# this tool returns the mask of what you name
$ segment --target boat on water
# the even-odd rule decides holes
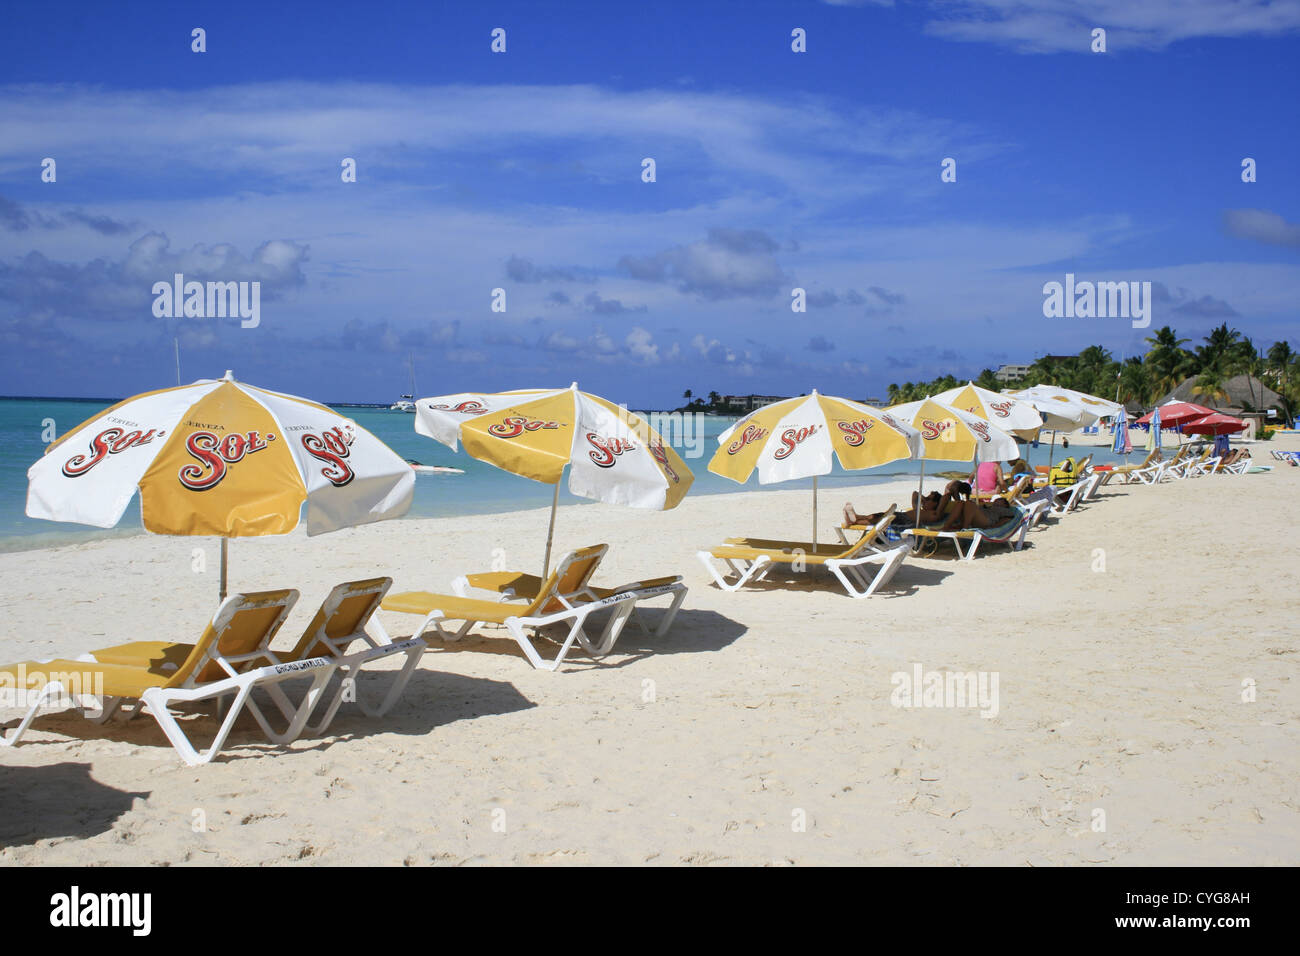
[[[390,410],[408,413],[414,413],[416,409],[414,398],[416,392],[413,362],[413,356],[408,353],[408,365],[410,381],[410,392],[406,394],[401,395],[398,401],[389,406]]]

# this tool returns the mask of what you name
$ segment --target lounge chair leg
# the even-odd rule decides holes
[[[60,697],[66,692],[61,682],[52,682],[45,685],[41,690],[37,692],[36,697],[12,734],[0,733],[0,745],[7,746],[15,746],[25,733],[36,715],[51,697]]]

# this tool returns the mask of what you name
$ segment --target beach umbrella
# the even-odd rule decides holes
[[[1215,410],[1193,403],[1174,400],[1161,406],[1138,419],[1139,424],[1149,423],[1157,412],[1164,428],[1176,428],[1198,419],[1215,414]]]
[[[1131,452],[1132,444],[1128,429],[1127,412],[1122,406],[1116,414],[1115,421],[1113,427],[1114,440],[1112,450],[1116,454],[1121,454],[1126,456]]]
[[[757,468],[760,485],[809,477],[813,477],[813,541],[815,551],[817,542],[817,477],[831,472],[833,455],[845,470],[859,470],[922,455],[922,441],[917,431],[884,411],[846,399],[820,395],[815,389],[810,395],[774,402],[749,414],[718,436],[719,447],[709,462],[709,471],[743,484]]]
[[[892,406],[885,410],[920,433],[924,452],[919,469],[918,495],[923,487],[925,460],[934,459],[963,462],[1010,461],[1020,456],[1014,437],[975,415],[929,399],[919,401]],[[918,506],[916,516],[919,527],[920,510]]]
[[[28,470],[27,516],[108,528],[117,524],[138,488],[144,529],[155,534],[221,537],[220,597],[226,596],[228,538],[284,534],[296,528],[305,502],[308,536],[404,515],[411,504],[415,476],[410,466],[370,432],[322,404],[238,382],[229,371],[224,378],[144,393],[116,404],[64,434]]]
[[[931,396],[934,401],[965,411],[994,424],[1001,429],[1028,441],[1035,440],[1043,424],[1043,418],[1033,405],[1002,393],[994,392],[971,383]]]
[[[1112,447],[1112,453],[1124,455],[1126,466],[1128,457],[1132,449],[1132,444],[1126,411],[1121,405],[1116,414],[1113,426],[1114,441]]]
[[[1057,386],[1053,386],[1052,389],[1075,402],[1094,414],[1099,418],[1107,418],[1112,417],[1123,407],[1120,403],[1087,393],[1072,389]]]
[[[1050,470],[1054,457],[1055,436],[1058,431],[1072,431],[1078,428],[1090,426],[1103,416],[1100,409],[1090,409],[1062,389],[1054,386],[1036,385],[1031,388],[1008,393],[1033,405],[1044,418],[1044,427],[1052,431],[1048,466]]]
[[[542,577],[548,573],[561,478],[568,467],[570,492],[580,497],[638,508],[670,510],[682,500],[693,481],[693,475],[673,449],[639,417],[602,398],[579,390],[576,383],[565,389],[530,389],[496,393],[459,393],[416,401],[415,430],[456,450],[460,444],[473,457],[523,477],[554,486]]]
[[[1217,412],[1182,425],[1182,429],[1185,433],[1194,434],[1204,434],[1217,436],[1226,435],[1244,430],[1248,427],[1245,421]]]
[[[1148,451],[1153,451],[1160,452],[1162,448],[1161,421],[1161,416],[1159,407],[1147,416],[1142,417],[1149,420],[1149,433],[1145,448]]]

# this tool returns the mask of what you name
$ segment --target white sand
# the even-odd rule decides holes
[[[39,717],[26,743],[0,752],[0,860],[10,864],[569,862],[573,863],[1294,864],[1300,860],[1300,640],[1296,632],[1300,470],[1278,465],[1272,473],[1108,489],[1085,510],[1032,533],[1024,553],[994,547],[975,561],[909,560],[885,594],[851,601],[828,579],[726,594],[709,584],[693,553],[732,534],[807,537],[808,492],[697,496],[666,515],[590,504],[561,510],[557,547],[604,541],[612,545],[604,583],[681,571],[692,588],[671,635],[654,641],[630,627],[612,656],[598,665],[577,653],[559,674],[532,671],[510,641],[497,637],[428,653],[395,712],[378,721],[344,710],[326,737],[278,750],[261,744],[251,721],[235,733],[228,753],[210,766],[185,768],[150,718],[95,726],[70,712]],[[144,537],[0,556],[7,660],[68,655],[135,638],[193,639],[216,602],[216,547],[208,540]],[[393,522],[310,540],[301,534],[233,543],[231,589],[295,586],[304,594],[280,642],[295,638],[332,583],[384,572],[397,589],[445,588],[457,573],[487,569],[503,543],[509,567],[536,568],[545,531],[546,510],[504,516]],[[970,709],[901,709],[891,705],[892,673],[926,668],[997,672],[1000,710],[991,720]],[[882,507],[911,487],[850,491],[860,511]],[[822,492],[824,541],[846,492]],[[416,618],[383,615],[393,634],[407,635]],[[207,574],[191,570],[195,545],[207,547]],[[1242,702],[1245,678],[1255,681],[1257,701]]]

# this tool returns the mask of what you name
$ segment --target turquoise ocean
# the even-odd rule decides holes
[[[109,400],[4,398],[0,400],[0,551],[24,550],[98,538],[142,534],[138,495],[116,528],[108,531],[77,525],[31,519],[24,514],[28,467],[43,455],[51,421],[56,438],[114,403]],[[463,469],[462,475],[418,475],[409,518],[508,512],[549,506],[552,493],[550,487],[508,473],[439,444],[413,431],[414,415],[377,407],[338,405],[335,410],[378,436],[401,456],[428,465],[440,465]],[[695,474],[691,495],[811,488],[811,479],[760,487],[755,476],[744,486],[707,472],[707,461],[717,446],[716,437],[736,420],[728,417],[702,416],[703,454],[694,458],[680,436],[671,436],[673,444]],[[917,463],[904,461],[862,472],[845,473],[838,468],[819,479],[822,507],[838,509],[843,502],[834,497],[836,488],[917,476]],[[1075,446],[1065,453],[1081,457],[1092,451],[1096,463],[1123,462],[1106,448]],[[1022,446],[1031,465],[1047,464],[1049,449],[1046,440],[1037,448]],[[926,473],[963,469],[961,463],[926,462]],[[1145,437],[1135,430],[1133,462],[1145,456],[1139,445]],[[561,504],[585,503],[561,486]],[[883,502],[859,502],[859,509],[882,507]],[[1058,440],[1054,457],[1063,457]]]

